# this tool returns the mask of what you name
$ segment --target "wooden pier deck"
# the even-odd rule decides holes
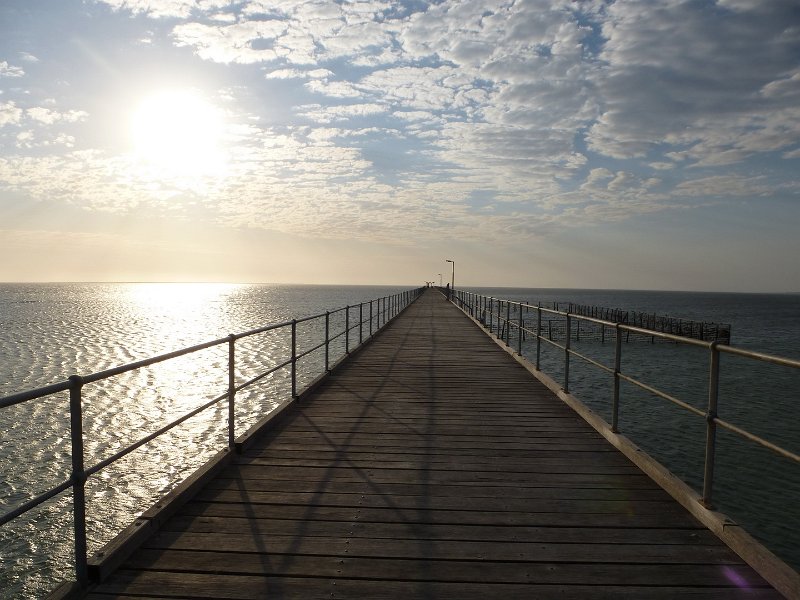
[[[174,516],[107,580],[93,585],[87,596],[91,600],[118,598],[454,598],[458,599],[513,598],[778,598],[782,597],[731,551],[433,289],[428,291],[375,339],[284,416]]]

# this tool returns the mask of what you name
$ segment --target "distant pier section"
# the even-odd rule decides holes
[[[731,324],[699,321],[650,313],[566,302],[555,302],[537,305],[543,309],[540,324],[537,325],[537,306],[523,301],[521,321],[523,339],[527,338],[527,332],[536,333],[537,326],[541,327],[541,335],[551,340],[564,340],[566,335],[566,315],[574,315],[627,325],[650,331],[729,345],[731,341]],[[500,337],[505,337],[507,323],[511,321],[512,331],[520,316],[517,311],[517,306],[507,308],[505,300],[500,300],[504,308],[499,308],[493,303],[483,308],[481,320],[485,323],[497,320]],[[613,339],[613,329],[608,325],[586,321],[576,321],[571,329],[570,338],[576,341],[593,340],[605,342],[607,335]],[[667,340],[646,334],[624,331],[624,342],[645,341],[653,343]]]
[[[730,344],[731,336],[731,325],[712,322],[705,322],[635,311],[626,311],[596,306],[568,303],[567,313],[605,320],[659,332],[706,341],[715,341],[726,344]]]

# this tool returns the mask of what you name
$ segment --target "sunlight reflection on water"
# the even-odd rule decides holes
[[[207,284],[17,284],[0,286],[0,396],[49,384],[76,373],[84,375],[245,331],[396,292],[400,288]],[[223,344],[87,385],[82,390],[86,467],[96,464],[228,390],[228,345]],[[227,444],[227,405],[222,401],[90,477],[86,484],[89,553],[101,547],[151,504]],[[71,466],[68,393],[63,393],[6,409],[0,415],[4,432],[0,452],[4,473],[0,485],[0,507],[4,512],[68,478]],[[13,597],[39,597],[54,587],[56,581],[73,578],[71,494],[67,493],[5,526],[0,530],[0,554],[6,567],[0,575],[0,587]],[[290,329],[282,328],[236,341],[235,381],[239,384],[288,359],[291,347]],[[282,369],[236,395],[236,435],[241,434],[291,393],[288,369]],[[298,325],[298,347],[301,352],[319,342],[324,330],[321,319]],[[321,372],[325,361],[319,350],[299,363],[299,387]],[[331,317],[331,331],[341,331],[344,321],[343,312]],[[344,354],[344,340],[332,344],[331,362]]]

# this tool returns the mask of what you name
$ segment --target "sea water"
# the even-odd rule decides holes
[[[0,396],[57,382],[73,374],[84,375],[250,329],[399,292],[399,287],[193,284],[0,284]],[[227,383],[227,346],[220,346],[84,388],[85,464],[93,465],[225,390]],[[732,345],[800,359],[800,296],[500,288],[475,290],[499,297],[549,305],[555,300],[732,324]],[[226,409],[223,403],[91,477],[87,485],[90,552],[99,548],[160,496],[226,444]],[[720,434],[715,503],[797,567],[800,562],[798,547],[800,468],[726,434]],[[5,512],[69,477],[71,461],[67,393],[1,410],[0,470],[0,510]],[[3,597],[39,598],[59,582],[73,577],[71,495],[67,493],[0,529],[0,589]],[[724,356],[720,389],[720,416],[795,451],[800,451],[800,411],[797,407],[800,373]],[[705,422],[627,385],[622,390],[620,430],[694,486],[701,485]],[[701,408],[707,394],[708,360],[701,350],[674,345],[626,343],[622,369]],[[287,328],[237,342],[236,375],[239,383],[286,359],[290,343]],[[236,396],[238,434],[291,394],[285,368]],[[609,420],[611,378],[573,359],[570,368],[570,390]],[[606,364],[613,363],[613,336],[604,343],[586,338],[572,346]],[[563,352],[545,346],[541,366],[558,381],[563,375]],[[319,351],[301,366],[300,383],[311,379],[323,364]],[[320,323],[300,331],[300,343],[309,347]],[[332,330],[342,331],[343,312],[332,318]],[[342,355],[344,342],[340,337],[331,360]],[[531,357],[536,346],[527,338],[523,350]]]

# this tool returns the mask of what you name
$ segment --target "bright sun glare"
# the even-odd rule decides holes
[[[193,177],[203,175],[220,175],[225,166],[225,156],[222,148],[224,124],[223,113],[195,92],[188,91],[165,91],[148,95],[140,103],[131,118],[131,130],[135,152],[138,160],[155,174],[162,177]]]

